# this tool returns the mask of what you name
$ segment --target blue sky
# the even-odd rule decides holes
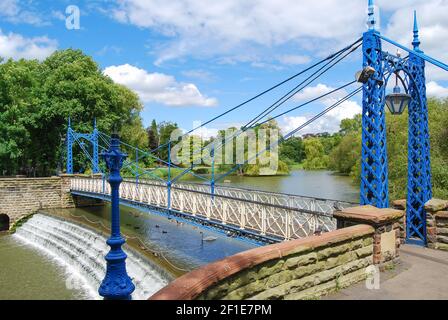
[[[184,129],[191,129],[195,121],[205,121],[299,71],[316,61],[356,40],[365,30],[367,0],[324,0],[315,2],[306,0],[227,0],[223,1],[197,0],[150,0],[90,1],[0,0],[0,56],[16,59],[23,58],[43,59],[57,49],[78,48],[94,58],[107,75],[137,92],[145,106],[142,116],[146,126],[153,119],[176,122]],[[412,11],[417,8],[420,20],[422,48],[428,54],[443,61],[448,62],[448,22],[444,14],[448,11],[448,2],[444,0],[397,0],[392,3],[388,1],[377,1],[380,32],[408,46],[412,40]],[[361,65],[361,55],[359,50],[279,110],[280,112],[309,98],[351,81]],[[203,134],[210,135],[223,128],[244,123],[298,83],[299,79],[267,96],[213,123]],[[343,118],[352,116],[360,111],[360,96],[345,103],[325,117],[302,132],[335,131]],[[277,119],[285,133],[293,129],[345,94],[339,94]],[[448,73],[428,67],[428,94],[440,97],[448,97]],[[67,8],[72,4],[80,9],[80,30],[66,29]],[[395,48],[385,47],[395,53]]]

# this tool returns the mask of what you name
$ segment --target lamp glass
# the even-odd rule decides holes
[[[401,93],[400,89],[397,85],[394,89],[393,93],[387,95],[385,99],[386,104],[392,115],[401,115],[408,106],[411,100],[411,99],[410,95]]]

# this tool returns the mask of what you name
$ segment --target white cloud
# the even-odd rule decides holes
[[[325,115],[309,124],[297,133],[299,135],[314,133],[313,134],[325,132],[333,133],[339,131],[340,127],[340,123],[343,119],[352,118],[357,114],[362,113],[362,107],[356,102],[352,100],[348,100],[331,110]],[[307,116],[287,116],[283,117],[283,130],[285,134],[299,127],[311,119],[315,115]],[[305,90],[295,99],[302,100],[308,100],[333,89],[323,84],[316,85],[318,86],[306,88],[309,90]],[[347,94],[344,89],[322,100],[321,103],[327,108],[334,104],[344,96]]]
[[[10,17],[15,15],[20,11],[17,0],[2,0],[0,3],[0,14],[3,16],[8,16]]]
[[[113,11],[113,15],[117,21],[131,24],[144,28],[150,28],[173,40],[171,41],[164,40],[165,46],[158,49],[159,63],[191,54],[202,55],[212,55],[219,54],[231,56],[251,52],[256,55],[260,55],[256,48],[271,48],[291,42],[300,46],[309,44],[311,38],[318,38],[321,46],[323,40],[333,44],[353,40],[364,30],[365,12],[366,3],[358,0],[340,1],[331,0],[311,1],[284,0],[243,0],[209,1],[205,6],[201,1],[191,0],[122,0]],[[275,53],[270,60],[275,60]]]
[[[155,102],[165,104],[165,105],[178,107],[185,106],[191,106],[212,107],[218,104],[216,98],[209,98],[203,95],[195,85],[191,83],[183,83],[179,82],[172,76],[160,73],[150,73],[143,69],[138,68],[129,64],[114,66],[107,67],[103,72],[110,77],[116,82],[124,85],[135,91],[144,103]]]
[[[41,14],[38,11],[33,9],[30,1],[26,5],[26,9],[21,5],[19,0],[0,0],[0,17],[2,17],[6,20],[13,23],[22,23],[34,25],[44,25],[49,23],[43,21]]]
[[[427,95],[430,96],[438,98],[444,98],[448,97],[448,88],[442,86],[437,83],[437,82],[432,81],[428,83],[427,84]]]
[[[163,41],[155,46],[154,52],[157,56],[157,64],[184,56],[209,57],[219,56],[220,61],[255,62],[254,66],[260,66],[265,63],[299,64],[305,56],[323,55],[355,39],[365,31],[367,1],[353,0],[323,0],[319,1],[297,0],[241,0],[209,1],[206,6],[199,0],[121,0],[113,9],[112,15],[117,21],[156,31],[166,37]],[[393,39],[409,46],[412,40],[412,16],[414,8],[418,10],[421,31],[422,49],[430,55],[443,61],[448,61],[448,20],[446,16],[448,9],[448,0],[377,0],[377,4],[384,23],[382,32]],[[448,72],[433,79],[433,71],[429,69],[430,80],[448,79]],[[286,52],[279,58],[277,48],[286,48],[286,45],[293,45],[288,49],[293,51]],[[296,52],[300,53],[294,58]]]
[[[300,55],[281,55],[277,57],[277,58],[280,63],[287,65],[295,65],[306,64],[310,62],[311,60],[312,59],[308,56]]]
[[[0,29],[0,56],[5,58],[22,59],[20,58],[29,59],[35,59],[42,60],[49,56],[56,50],[58,45],[56,41],[49,38],[45,36],[41,37],[27,38],[19,34],[14,33],[4,34]]]
[[[296,101],[308,101],[317,97],[335,90],[335,88],[320,83],[315,86],[308,86],[295,95],[293,98]],[[325,97],[327,100],[331,98],[335,99],[336,98],[340,98],[346,95],[348,93],[344,90],[340,90]]]
[[[413,10],[416,9],[417,13],[420,33],[421,49],[427,54],[441,61],[448,62],[448,21],[445,16],[448,11],[448,1],[444,0],[416,0],[403,2],[403,6],[396,7],[394,11],[384,32],[388,37],[398,42],[411,48],[411,44],[413,37]],[[428,80],[448,80],[448,72],[437,69],[428,63]],[[387,46],[386,48],[393,50],[391,46]]]
[[[213,81],[215,80],[215,76],[209,72],[205,70],[201,70],[199,69],[197,70],[186,70],[182,72],[182,76],[183,74],[185,77],[197,79],[199,80],[208,82]]]

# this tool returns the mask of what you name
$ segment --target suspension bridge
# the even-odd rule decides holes
[[[282,90],[286,91],[229,137],[217,139],[208,145],[194,150],[193,155],[207,153],[212,160],[210,177],[195,173],[196,164],[180,167],[172,162],[171,151],[175,141],[169,141],[152,150],[143,150],[121,141],[121,147],[128,155],[122,167],[131,174],[122,183],[119,196],[121,203],[139,208],[146,208],[207,226],[211,226],[232,234],[253,238],[267,243],[305,237],[318,232],[332,231],[336,228],[332,215],[334,211],[353,205],[353,203],[230,187],[219,184],[228,176],[257,157],[272,150],[348,100],[362,93],[362,144],[360,205],[369,204],[379,208],[389,207],[387,145],[385,114],[387,105],[393,114],[400,114],[406,106],[409,113],[407,212],[407,242],[425,246],[427,240],[424,204],[432,197],[429,136],[425,78],[425,64],[429,63],[448,72],[448,65],[427,55],[421,50],[417,18],[414,14],[413,48],[408,48],[384,36],[377,29],[373,1],[369,0],[368,20],[369,30],[349,45],[280,82],[185,133],[181,138],[185,137],[229,114],[267,95]],[[332,95],[344,92],[342,97],[298,127],[284,135],[240,164],[236,164],[226,172],[216,174],[214,161],[217,153],[222,151],[240,135]],[[67,133],[67,174],[74,174],[73,148],[75,144],[90,163],[94,177],[72,177],[70,184],[70,192],[82,196],[109,200],[111,191],[107,180],[107,173],[100,161],[101,153],[109,150],[111,137],[98,129],[95,122],[92,133],[76,132],[69,118]],[[283,111],[279,109],[294,97],[348,58],[360,53],[363,58],[363,65],[355,80],[351,80],[336,88]],[[387,85],[394,75],[398,84],[392,94],[386,94]],[[382,49],[384,43],[402,50],[405,54],[393,54]],[[185,183],[180,181],[183,176],[192,176],[203,183]],[[149,170],[144,164],[144,159],[151,159],[160,165]],[[167,150],[168,160],[157,156],[163,149]],[[160,170],[168,170],[167,179],[156,173]],[[401,93],[397,80],[400,80],[405,92]],[[178,169],[182,173],[173,174],[173,169]]]

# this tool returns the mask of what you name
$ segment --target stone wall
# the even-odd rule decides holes
[[[368,205],[343,209],[333,214],[337,221],[337,225],[338,229],[359,224],[366,224],[371,226],[375,229],[374,236],[374,253],[373,260],[374,264],[382,266],[392,263],[398,258],[400,246],[404,242],[403,233],[405,218],[405,214],[404,210],[390,209],[387,208],[381,209]]]
[[[426,218],[427,230],[427,237],[428,247],[433,249],[437,249],[441,250],[448,251],[448,201],[436,199],[432,199],[425,204],[425,209],[427,214]]]
[[[374,228],[367,225],[358,225],[315,236],[281,243],[249,250],[208,265],[193,271],[177,279],[150,298],[154,300],[227,299],[313,299],[360,281],[367,277],[366,268],[373,264],[374,244]]]
[[[39,178],[8,178],[0,179],[0,214],[6,214],[10,219],[10,226],[23,217],[28,215],[40,209],[51,208],[66,208],[82,206],[90,206],[98,203],[98,200],[73,197],[70,193],[70,176],[63,176],[59,177]]]

